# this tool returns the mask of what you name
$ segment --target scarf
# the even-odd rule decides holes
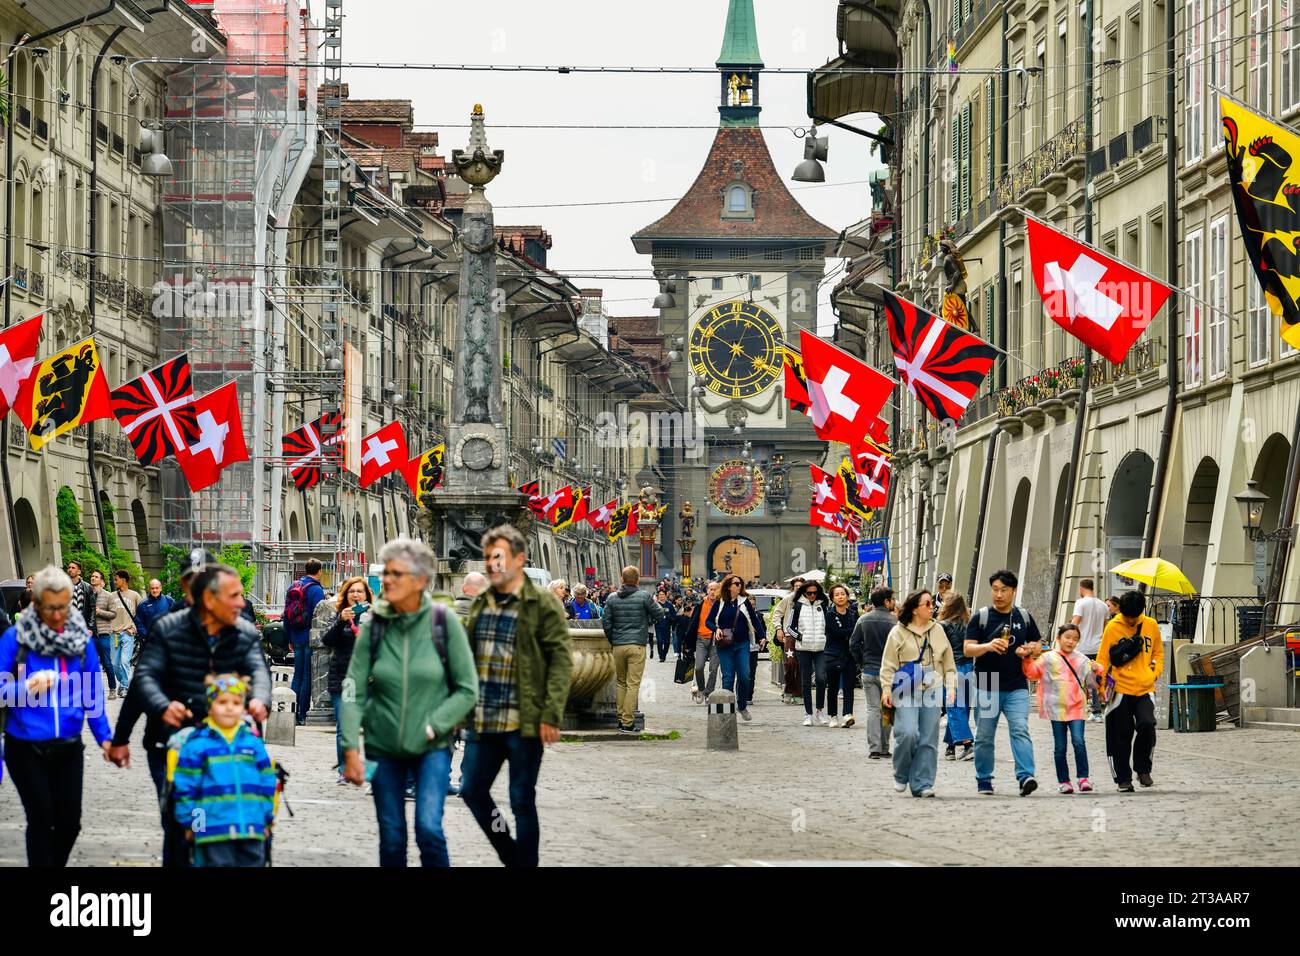
[[[34,605],[19,616],[15,625],[17,642],[31,652],[48,657],[76,658],[82,655],[90,638],[90,633],[80,613],[71,607],[62,632],[56,632],[43,623]]]

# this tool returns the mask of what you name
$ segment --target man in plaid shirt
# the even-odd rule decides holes
[[[476,597],[467,618],[467,630],[474,650],[479,682],[479,696],[463,762],[461,796],[506,866],[537,867],[540,836],[534,791],[545,745],[557,742],[571,678],[572,660],[566,614],[558,599],[550,592],[538,587],[522,572],[527,562],[526,543],[521,533],[511,525],[499,525],[483,534],[482,545],[491,586]],[[510,800],[517,831],[513,838],[489,792],[504,762],[510,764]]]

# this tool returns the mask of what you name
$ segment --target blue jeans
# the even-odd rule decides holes
[[[1067,756],[1067,733],[1073,745],[1078,775],[1081,780],[1089,777],[1088,761],[1084,733],[1085,720],[1074,720],[1070,721],[1051,721],[1054,740],[1054,759],[1058,783],[1069,783],[1070,777]]]
[[[892,757],[895,782],[909,786],[912,793],[917,795],[934,786],[937,770],[937,752],[938,730],[941,708],[933,705],[916,705],[899,699],[894,714]]]
[[[976,691],[974,699],[976,720],[975,753],[975,772],[977,785],[991,787],[994,773],[995,737],[999,715],[1006,715],[1017,782],[1035,775],[1033,746],[1028,730],[1029,696],[1028,688],[1009,691],[986,691],[981,689]]]
[[[112,666],[119,685],[123,688],[128,688],[131,678],[131,661],[135,644],[135,636],[126,632],[120,632],[113,635],[113,643]]]
[[[310,706],[311,696],[311,649],[309,640],[299,644],[293,644],[294,660],[294,672],[290,688],[297,694],[297,705],[296,722],[301,725],[305,723]]]
[[[101,635],[95,634],[94,642],[97,655],[106,675],[108,690],[113,691],[118,686],[113,661],[113,640],[112,635]]]
[[[415,829],[422,867],[450,867],[443,825],[443,817],[451,760],[449,749],[444,747],[429,752],[419,757],[397,758],[377,758],[375,771],[371,782],[380,837],[379,855],[381,867],[405,867],[407,855],[407,828],[405,808],[405,797],[409,774],[415,777]]]
[[[344,758],[341,740],[341,715],[342,699],[341,694],[330,693],[330,697],[334,715],[336,727],[336,753],[337,769],[340,774],[343,772],[344,764]]]
[[[749,673],[750,657],[747,643],[738,642],[725,649],[717,649],[721,671],[723,688],[728,691],[734,691],[738,710],[747,710],[749,695]]]
[[[957,665],[956,703],[945,708],[948,718],[944,736],[944,745],[953,745],[973,740],[969,717],[969,712],[972,701],[974,684],[971,676],[974,668],[973,662],[969,662]]]
[[[543,754],[543,745],[538,737],[524,738],[519,732],[468,734],[462,764],[461,796],[506,867],[538,867],[540,831],[536,807],[535,790]],[[512,838],[507,824],[489,792],[504,762],[509,764],[509,799],[515,820],[517,835]]]

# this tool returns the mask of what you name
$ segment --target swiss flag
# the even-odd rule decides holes
[[[815,502],[810,509],[809,522],[812,526],[826,528],[842,535],[844,534],[847,523],[841,516],[837,507],[826,505],[818,506]]]
[[[1117,365],[1123,362],[1129,350],[1171,294],[1170,288],[1032,218],[1026,218],[1028,242],[1034,278],[1047,313],[1052,319],[1091,349]]]
[[[591,526],[599,531],[607,528],[614,512],[618,506],[618,499],[616,498],[597,509],[588,513],[585,518]]]
[[[877,445],[888,445],[888,425],[883,419],[878,418],[873,422],[868,434],[868,438]]]
[[[35,366],[43,312],[0,332],[0,420],[4,417],[15,403],[21,386],[32,373]]]
[[[810,402],[810,415],[819,438],[852,444],[862,439],[871,429],[896,382],[858,359],[805,330],[801,330],[801,351]]]
[[[392,422],[362,439],[360,464],[361,468],[359,480],[360,487],[365,488],[372,484],[381,477],[395,471],[403,471],[409,463],[409,453],[401,422]]]
[[[197,492],[217,483],[223,470],[235,463],[249,460],[242,424],[236,384],[232,381],[194,400],[193,405],[198,428],[198,440],[188,445],[179,447],[175,457],[193,492]]]
[[[572,507],[574,503],[571,485],[552,492],[538,502],[542,515],[553,524],[559,509]]]
[[[887,451],[868,439],[850,447],[855,472],[858,476],[859,494],[866,506],[871,508],[880,507],[886,504],[891,465],[890,457]]]
[[[810,465],[810,470],[813,487],[812,507],[817,508],[822,508],[838,510],[843,507],[845,500],[845,490],[843,479],[837,474],[830,474],[814,465]]]

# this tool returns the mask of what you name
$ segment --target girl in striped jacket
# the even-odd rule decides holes
[[[1098,677],[1104,672],[1101,666],[1076,650],[1081,635],[1075,624],[1064,624],[1058,630],[1055,649],[1044,653],[1036,645],[1033,657],[1022,660],[1022,670],[1026,677],[1036,681],[1040,716],[1052,722],[1055,764],[1058,780],[1058,791],[1063,794],[1075,793],[1070,779],[1067,755],[1067,732],[1073,746],[1080,792],[1091,792],[1084,732],[1089,690],[1096,690]]]

